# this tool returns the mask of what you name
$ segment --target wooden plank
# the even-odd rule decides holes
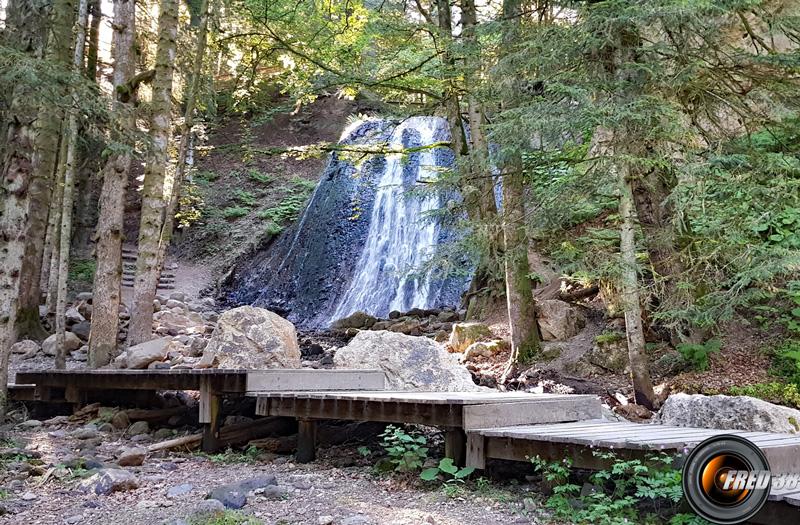
[[[246,387],[247,371],[234,369],[204,369],[174,370],[53,370],[42,372],[17,372],[16,382],[30,384],[34,384],[39,388],[59,388],[76,387],[86,390],[117,390],[121,389],[134,390],[199,390],[200,377],[211,377],[220,392],[243,393]]]
[[[385,390],[385,373],[380,370],[301,370],[253,370],[248,372],[246,391],[251,392],[276,391],[326,391],[345,390],[349,391],[370,390]]]
[[[601,417],[601,404],[599,398],[592,396],[577,396],[573,398],[552,399],[471,405],[465,406],[463,428],[467,430],[491,427],[589,420]]]
[[[322,399],[364,401],[403,402],[411,403],[416,402],[423,402],[429,404],[443,404],[462,405],[561,399],[567,398],[572,399],[582,397],[595,398],[595,396],[563,395],[491,392],[487,393],[457,392],[408,392],[386,391],[323,391],[317,392],[295,391],[282,391],[280,392],[262,392],[250,393],[251,396],[273,398]]]

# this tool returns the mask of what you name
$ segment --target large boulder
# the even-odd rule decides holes
[[[332,328],[337,329],[345,329],[349,328],[364,329],[369,329],[377,322],[376,318],[362,311],[358,311],[344,318],[338,320],[332,324]]]
[[[547,341],[562,340],[566,340],[578,334],[585,327],[585,320],[580,312],[570,304],[560,300],[545,300],[538,303],[538,323],[543,340]]]
[[[218,320],[217,327],[204,351],[202,361],[208,363],[216,361],[220,368],[238,368],[251,369],[274,368],[301,368],[301,355],[295,327],[291,322],[266,309],[249,306],[244,306],[224,312]]]
[[[17,342],[11,346],[11,354],[33,354],[37,353],[40,347],[38,343],[34,341],[30,340],[22,340]]]
[[[163,361],[167,356],[169,346],[172,341],[171,338],[158,338],[136,345],[129,347],[126,352],[125,357],[125,363],[127,368],[134,369],[145,369],[152,363],[158,361]]]
[[[666,425],[760,432],[773,432],[794,434],[800,432],[800,411],[766,402],[749,396],[701,395],[691,395],[680,393],[671,396],[666,400],[656,418],[659,423]]]
[[[411,336],[388,331],[361,331],[345,346],[335,353],[334,362],[336,368],[361,369],[381,369],[386,373],[387,387],[391,390],[416,391],[477,391],[481,388],[474,384],[470,372],[460,364],[457,356],[446,351],[443,346],[428,338]]]
[[[65,334],[65,340],[64,345],[67,354],[81,347],[83,344],[76,334],[68,331]],[[56,342],[57,334],[53,334],[45,339],[42,343],[42,349],[45,354],[49,356],[55,356],[57,347]]]
[[[448,343],[448,347],[450,351],[459,353],[463,352],[471,345],[476,342],[483,341],[487,341],[495,339],[489,327],[484,324],[475,322],[464,323],[454,324],[452,327]]]

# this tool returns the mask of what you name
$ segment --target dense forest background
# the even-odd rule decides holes
[[[471,318],[481,318],[499,301],[505,308],[512,347],[506,377],[538,356],[542,347],[536,324],[535,291],[550,286],[567,294],[600,293],[609,316],[622,317],[636,401],[652,409],[659,403],[650,377],[648,350],[666,344],[699,370],[736,341],[743,326],[759,335],[746,350],[765,356],[771,380],[751,386],[749,392],[790,404],[800,403],[800,117],[800,4],[777,0],[540,1],[398,0],[160,0],[8,0],[0,3],[0,165],[3,191],[0,224],[0,372],[7,369],[11,345],[19,339],[44,337],[48,315],[60,342],[55,367],[64,367],[64,313],[78,280],[90,281],[94,294],[89,366],[104,366],[117,354],[124,241],[138,244],[128,344],[152,338],[153,298],[175,229],[183,246],[192,238],[203,244],[186,251],[200,257],[218,254],[204,249],[256,206],[251,192],[240,192],[228,206],[212,208],[206,186],[215,176],[196,168],[198,158],[215,154],[208,137],[233,122],[241,124],[241,140],[227,144],[225,154],[244,166],[255,157],[313,158],[337,149],[335,142],[322,140],[310,147],[252,148],[246,131],[282,112],[300,113],[320,98],[350,99],[365,112],[395,118],[438,114],[449,121],[457,167],[439,175],[435,189],[456,189],[462,198],[436,214],[462,231],[451,252],[428,262],[439,272],[476,271],[464,304]],[[297,180],[262,215],[258,245],[277,235],[301,212],[311,187]],[[140,189],[134,221],[138,239],[125,239],[129,183]],[[372,147],[343,153],[359,161],[387,149]]]

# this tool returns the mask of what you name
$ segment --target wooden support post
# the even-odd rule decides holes
[[[485,437],[474,432],[467,433],[467,447],[466,466],[470,466],[479,469],[485,469],[486,460],[485,453]]]
[[[466,459],[466,442],[467,438],[463,428],[449,428],[445,434],[445,456],[454,460],[454,463],[459,466],[464,466]]]
[[[316,456],[316,421],[309,419],[298,419],[298,434],[296,460],[300,463],[307,463],[313,461]]]
[[[211,379],[208,377],[202,377],[200,385],[199,421],[203,426],[202,450],[209,453],[216,452],[219,448],[220,410],[220,397],[211,384]]]

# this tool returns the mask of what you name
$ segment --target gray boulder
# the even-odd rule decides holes
[[[443,346],[428,338],[411,336],[388,331],[361,331],[347,345],[336,352],[334,362],[336,368],[361,369],[380,369],[385,371],[388,389],[411,391],[478,391],[482,389],[475,385],[468,370],[459,363],[459,358],[456,354],[448,353]]]
[[[65,340],[64,345],[67,354],[81,347],[83,343],[81,341],[78,336],[68,331],[65,334]],[[42,349],[45,354],[49,356],[56,356],[56,339],[57,335],[53,334],[44,340],[42,344]]]
[[[147,450],[141,447],[126,447],[120,451],[117,463],[120,466],[139,466],[143,464],[147,454]]]
[[[152,363],[156,361],[163,361],[167,356],[169,346],[172,341],[171,338],[158,338],[128,348],[125,355],[125,361],[127,368],[134,369],[145,369]]]
[[[203,353],[202,362],[209,366],[216,360],[220,368],[238,368],[251,369],[274,368],[301,368],[300,350],[295,327],[291,322],[266,309],[249,306],[244,306],[227,311],[220,316],[217,326]]]
[[[578,334],[585,327],[585,320],[582,314],[573,306],[563,301],[552,299],[554,300],[545,300],[538,303],[538,323],[543,340],[547,341],[560,340],[566,340]]]
[[[23,340],[19,341],[12,345],[11,350],[11,354],[33,354],[37,353],[40,347],[38,343],[34,341],[30,340]]]
[[[84,341],[88,341],[91,329],[91,325],[90,321],[83,321],[75,324],[70,327],[69,331],[77,336]]]
[[[481,341],[488,341],[494,338],[493,334],[487,325],[475,322],[453,324],[448,342],[449,349],[453,352],[464,352],[471,344]]]
[[[716,395],[712,396],[680,394],[669,396],[654,420],[664,425],[762,432],[770,432],[794,434],[800,432],[800,411],[766,402],[752,397]]]
[[[369,329],[377,322],[376,318],[362,311],[357,311],[357,312],[336,321],[332,324],[332,328],[337,329],[345,329],[349,328],[364,329]]]

